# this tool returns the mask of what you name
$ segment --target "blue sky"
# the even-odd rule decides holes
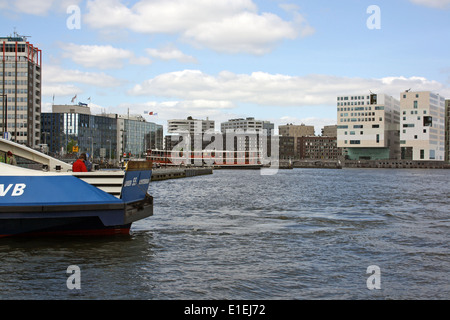
[[[314,125],[318,133],[323,125],[336,124],[336,96],[345,94],[386,93],[399,99],[400,92],[410,88],[414,91],[430,90],[450,99],[450,0],[333,1],[223,0],[89,0],[20,0],[10,1],[0,0],[2,36],[10,36],[15,31],[20,35],[29,36],[28,40],[43,51],[43,110],[49,112],[54,95],[56,104],[70,104],[75,94],[78,102],[90,103],[93,113],[108,112],[142,114],[146,111],[157,112],[158,116],[146,116],[147,120],[167,126],[167,119],[193,117],[201,119],[209,118],[215,120],[217,129],[222,121],[238,117],[252,117],[273,122],[277,125],[289,123]],[[379,24],[379,29],[368,29],[367,21]],[[379,13],[367,9],[373,5],[379,7]]]

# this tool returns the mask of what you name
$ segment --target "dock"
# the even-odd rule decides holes
[[[213,169],[206,167],[199,167],[197,168],[157,168],[153,169],[152,176],[152,181],[161,181],[163,180],[174,179],[192,177],[196,176],[213,174]]]

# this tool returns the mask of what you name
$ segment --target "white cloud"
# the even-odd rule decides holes
[[[4,9],[8,9],[19,13],[23,13],[33,15],[43,16],[54,10],[58,12],[65,12],[68,6],[73,5],[78,5],[82,0],[42,0],[38,1],[34,0],[7,0],[5,1],[0,1],[0,8]]]
[[[82,89],[74,84],[80,84],[105,88],[116,87],[122,84],[122,81],[115,78],[104,73],[85,72],[77,70],[72,70],[64,69],[58,66],[52,65],[45,65],[43,68],[43,89],[42,94],[45,96],[70,96],[82,92]]]
[[[151,60],[144,57],[136,57],[132,51],[113,47],[110,45],[79,45],[71,43],[67,44],[62,44],[61,47],[64,51],[62,56],[65,58],[69,58],[76,63],[85,67],[91,68],[108,69],[119,69],[124,66],[124,62],[128,60],[131,64],[150,64]]]
[[[335,105],[337,96],[365,93],[369,91],[388,94],[398,99],[401,92],[409,88],[415,91],[429,90],[450,98],[450,89],[441,83],[421,77],[389,77],[378,79],[355,78],[321,75],[291,76],[279,74],[271,74],[263,72],[255,72],[251,74],[240,74],[224,71],[215,76],[207,74],[197,70],[186,70],[162,74],[137,85],[128,92],[133,95],[154,95],[171,99],[190,100],[231,101],[235,103],[249,103],[264,106],[308,106]]]
[[[187,55],[183,53],[183,52],[171,45],[158,49],[150,48],[146,49],[146,51],[151,57],[159,59],[166,61],[172,60],[176,60],[180,62],[187,63],[197,63],[197,60],[192,56]]]
[[[236,53],[241,52],[256,54],[262,54],[271,50],[275,45],[284,40],[312,34],[314,30],[299,13],[295,13],[292,21],[287,21],[272,13],[258,13],[258,7],[250,0],[231,0],[215,1],[193,0],[187,1],[171,0],[139,1],[130,8],[118,0],[92,0],[87,3],[88,12],[84,16],[84,22],[92,27],[101,29],[110,28],[124,28],[136,32],[149,34],[162,33],[177,34],[183,40],[196,46],[207,47],[222,52]]]
[[[450,7],[450,0],[409,0],[413,3],[419,5],[421,5],[433,8],[442,9],[449,9]]]

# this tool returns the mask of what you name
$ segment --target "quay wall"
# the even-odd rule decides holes
[[[406,169],[410,168],[433,169],[450,169],[450,164],[443,161],[437,161],[399,160],[346,160],[342,162],[343,167],[348,168],[401,168]]]
[[[213,174],[213,168],[156,168],[152,170],[152,181],[160,181],[170,179],[176,179],[181,178],[192,177],[196,176],[203,175]]]
[[[434,169],[450,169],[450,164],[443,161],[430,161],[396,160],[337,160],[333,161],[327,160],[319,160],[299,160],[293,161],[292,166],[295,168],[327,168],[331,169],[354,168],[401,168],[406,169],[411,168]]]

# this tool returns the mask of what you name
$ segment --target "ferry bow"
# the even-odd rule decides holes
[[[70,174],[43,172],[22,168],[0,163],[0,237],[13,236],[59,235],[97,235],[128,234],[132,223],[153,215],[153,197],[147,193],[152,173],[150,162],[130,162],[124,175],[120,198],[116,197]]]

